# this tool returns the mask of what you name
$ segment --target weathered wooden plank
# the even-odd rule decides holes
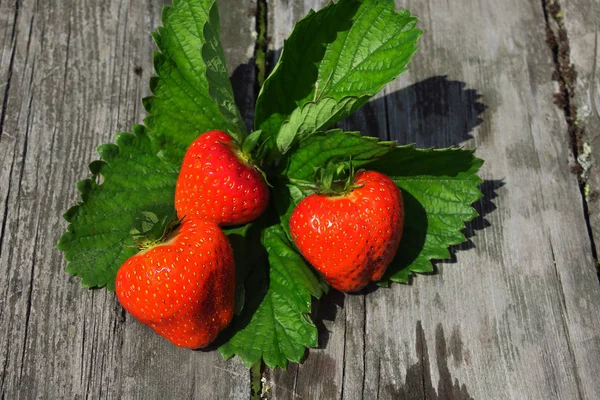
[[[15,16],[17,13],[15,1],[11,2],[3,0],[0,3],[0,87],[0,127],[2,123],[3,113],[2,113],[5,96],[9,88],[9,77],[11,73],[15,46],[14,36],[16,23]]]
[[[0,0],[0,93],[6,92],[6,113],[0,133],[0,217],[2,229],[0,250],[0,397],[9,399],[24,398],[247,398],[249,394],[249,374],[239,360],[223,361],[216,352],[194,352],[177,349],[123,313],[114,295],[103,290],[83,290],[77,280],[64,274],[64,259],[54,246],[66,226],[60,215],[79,198],[73,183],[87,176],[87,164],[96,157],[95,146],[112,141],[114,133],[142,120],[141,98],[149,93],[147,82],[152,73],[151,63],[154,46],[148,33],[159,24],[160,9],[167,1],[135,0],[41,2],[32,0]],[[230,72],[247,62],[253,51],[254,1],[241,8],[233,1],[223,0],[221,15]],[[238,83],[242,100],[253,95],[253,73],[245,66],[244,79]],[[13,19],[16,23],[14,41],[11,26]],[[7,84],[8,71],[12,71],[9,91]]]
[[[600,382],[592,377],[600,357],[600,295],[576,179],[569,171],[570,154],[564,112],[552,103],[556,85],[551,79],[554,68],[552,54],[546,44],[546,24],[541,1],[483,2],[430,0],[426,2],[396,1],[397,6],[409,8],[421,18],[420,26],[425,31],[419,51],[407,72],[344,126],[404,143],[415,142],[421,147],[459,145],[479,148],[477,154],[488,161],[481,172],[486,181],[482,188],[486,197],[477,206],[483,215],[470,225],[471,243],[457,249],[455,262],[438,264],[437,275],[417,277],[412,286],[394,285],[390,290],[380,289],[366,295],[343,296],[342,307],[325,304],[323,323],[328,329],[322,348],[313,351],[302,365],[270,372],[267,383],[275,399],[291,398],[497,399],[600,398]],[[275,51],[280,48],[294,21],[326,1],[293,2],[277,0],[270,2],[270,33]]]
[[[570,97],[568,104],[577,129],[571,129],[579,135],[579,160],[585,168],[587,163],[592,162],[590,170],[583,172],[588,186],[584,188],[593,242],[597,258],[600,242],[600,170],[597,165],[600,158],[600,89],[598,83],[598,65],[600,61],[598,50],[600,35],[600,1],[596,0],[554,1],[547,4],[547,16],[557,39],[560,51],[564,51],[569,61],[566,72],[563,67],[563,78],[568,87]],[[586,365],[581,371],[581,380],[585,381],[597,378],[598,359],[586,359]],[[578,318],[579,322],[584,325],[581,330],[588,333],[583,339],[595,340],[597,346],[600,339],[590,334],[587,318]],[[596,391],[591,398],[600,396],[600,391]],[[577,73],[570,73],[571,68]],[[559,15],[551,15],[555,11]],[[585,153],[591,150],[591,154]]]
[[[581,147],[585,142],[590,146],[592,163],[587,180],[589,187],[587,195],[587,200],[589,207],[589,218],[595,242],[596,254],[600,249],[600,171],[598,164],[600,157],[600,110],[600,88],[598,82],[598,66],[600,62],[600,55],[598,51],[600,36],[600,2],[591,0],[587,1],[576,0],[565,2],[551,2],[548,17],[552,23],[552,27],[557,40],[561,29],[565,31],[562,43],[558,43],[562,48],[566,48],[570,63],[567,67],[573,66],[575,73],[564,77],[572,83],[570,87],[572,96],[569,100],[569,105],[575,111],[581,139]],[[584,163],[591,161],[585,159],[588,155],[582,154]]]

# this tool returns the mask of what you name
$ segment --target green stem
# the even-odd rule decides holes
[[[252,366],[250,370],[251,382],[251,400],[260,400],[262,391],[261,384],[262,372],[261,374],[262,364],[262,359],[256,363]]]

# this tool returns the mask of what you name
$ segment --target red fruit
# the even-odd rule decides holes
[[[290,219],[291,235],[301,253],[325,278],[336,289],[346,292],[358,291],[363,288],[371,281],[379,280],[394,257],[401,239],[404,217],[402,197],[399,189],[389,177],[380,173],[371,171],[363,171],[356,174],[354,185],[356,188],[344,194],[336,195],[313,194],[302,200],[294,210]]]
[[[193,142],[185,155],[177,183],[175,195],[175,207],[179,218],[194,215],[213,221],[220,225],[235,225],[247,223],[259,217],[266,208],[269,201],[269,191],[265,181],[260,173],[241,152],[228,134],[215,130],[203,134]]]
[[[141,252],[128,259],[119,270],[116,279],[116,294],[123,307],[142,323],[151,327],[160,335],[180,347],[195,348],[204,347],[214,340],[219,332],[230,323],[234,311],[235,269],[232,249],[225,235],[216,224],[192,217],[184,220],[173,237],[165,243]]]

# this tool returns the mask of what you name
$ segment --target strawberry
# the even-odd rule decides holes
[[[371,281],[379,280],[394,257],[401,239],[404,216],[401,192],[390,178],[380,173],[371,171],[361,171],[356,174],[354,184],[346,192],[332,195],[320,194],[312,194],[302,200],[293,211],[290,220],[291,236],[302,254],[325,278],[336,289],[346,292],[353,292],[362,289]]]
[[[248,158],[237,146],[229,135],[221,131],[214,130],[203,134],[192,143],[185,155],[177,183],[175,195],[175,207],[179,218],[186,216],[195,215],[214,222],[220,225],[235,225],[247,223],[259,217],[268,205],[269,199],[269,191],[265,181],[261,174]]]
[[[127,260],[119,270],[116,279],[116,294],[123,307],[139,321],[149,326],[159,334],[179,347],[196,348],[204,347],[214,340],[219,332],[229,324],[233,316],[234,308],[235,274],[233,252],[226,236],[215,223],[192,217],[185,219],[174,233],[164,243],[140,252]]]

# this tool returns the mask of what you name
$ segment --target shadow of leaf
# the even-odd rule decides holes
[[[359,130],[362,134],[379,137],[383,140],[397,140],[400,144],[415,143],[418,148],[436,147],[441,148],[457,146],[472,138],[471,131],[482,122],[481,114],[488,108],[481,102],[481,96],[473,89],[468,89],[465,82],[450,80],[445,76],[434,76],[373,100],[343,122],[346,130]]]
[[[476,236],[476,232],[488,228],[491,224],[486,217],[497,209],[496,205],[492,201],[498,197],[497,191],[505,185],[504,180],[486,180],[478,187],[483,194],[483,197],[473,205],[478,214],[476,218],[465,224],[465,228],[463,232],[467,240],[461,244],[449,247],[451,259],[437,261],[434,266],[437,272],[437,263],[450,264],[457,263],[456,252],[468,250],[475,248],[475,245],[471,239]]]
[[[431,371],[429,350],[421,320],[416,322],[416,354],[418,361],[408,367],[404,384],[397,387],[389,382],[384,383],[381,388],[382,394],[387,398],[392,398],[400,400],[426,399],[437,400],[473,400],[464,384],[461,385],[457,379],[453,380],[448,365],[449,356],[443,326],[439,323],[436,328],[435,343],[436,362],[439,376],[437,391],[434,386]]]

